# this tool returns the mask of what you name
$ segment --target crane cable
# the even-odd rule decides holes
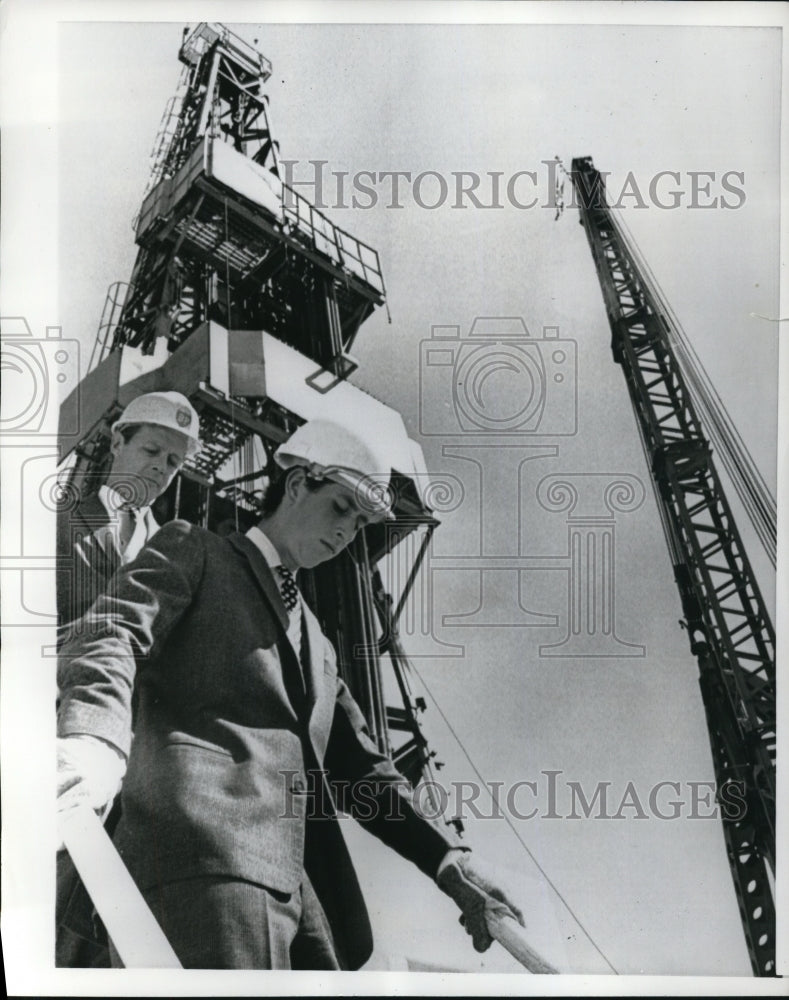
[[[230,239],[228,209],[228,200],[226,195],[223,199],[224,215],[224,252],[225,274],[225,293],[227,317],[228,340],[232,335],[232,310],[230,278]],[[234,482],[248,470],[245,468],[244,457],[238,455],[235,407],[235,399],[232,393],[228,392],[231,416],[231,438],[233,450],[232,459],[232,473]],[[234,486],[232,500],[235,532],[239,532],[239,512],[238,487]],[[237,463],[240,459],[242,472],[240,474]],[[228,353],[230,352],[230,345],[228,341]]]
[[[592,945],[614,974],[619,975],[618,971],[594,940],[562,893],[536,858],[518,831],[512,820],[506,813],[502,812],[503,817],[527,855]],[[489,793],[494,805],[498,805],[497,800],[489,790],[487,783],[456,730],[441,707],[419,671],[414,664],[410,661],[411,668],[418,678],[424,689],[460,748],[480,783]]]
[[[653,311],[671,319],[667,324],[669,341],[675,349],[678,363],[687,380],[689,394],[693,402],[705,419],[705,426],[758,537],[773,567],[776,563],[777,515],[776,503],[721,398],[677,317],[663,293],[659,283],[620,213],[612,220],[621,231],[623,240],[644,275],[644,289],[650,298]]]
[[[620,216],[618,224],[626,235],[631,250],[639,265],[646,274],[654,287],[645,282],[647,289],[658,303],[660,310],[670,316],[673,326],[668,332],[670,342],[683,355],[679,360],[684,362],[683,368],[696,391],[694,402],[701,403],[713,421],[715,430],[723,437],[729,437],[732,441],[728,449],[732,455],[737,454],[743,467],[748,467],[749,474],[756,484],[768,513],[775,519],[775,503],[758,469],[753,461],[708,374],[692,345],[681,323],[662,291],[660,284],[641,251],[632,233]]]

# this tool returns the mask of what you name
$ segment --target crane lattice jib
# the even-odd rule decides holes
[[[719,792],[727,782],[741,782],[746,816],[722,823],[752,965],[757,975],[774,974],[774,906],[767,866],[775,866],[775,768],[776,734],[774,630],[716,470],[712,454],[671,342],[672,327],[606,202],[603,180],[589,158],[573,160],[572,175],[584,227],[598,274],[610,325],[614,359],[622,366],[654,484],[692,649],[699,662],[701,686]]]

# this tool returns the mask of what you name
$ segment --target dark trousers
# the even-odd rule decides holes
[[[92,902],[66,850],[58,852],[56,863],[56,894],[55,967],[86,968],[98,967],[105,968],[110,967],[107,938],[100,920],[95,913]]]
[[[215,969],[257,969],[338,970],[346,967],[338,952],[327,917],[306,873],[301,888],[289,895],[269,890],[259,885],[215,876],[203,876],[159,885],[143,894],[184,968]],[[122,964],[112,944],[110,948],[112,965],[119,968]]]

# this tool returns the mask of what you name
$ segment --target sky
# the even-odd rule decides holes
[[[297,182],[312,179],[310,160],[326,160],[324,197],[330,219],[379,250],[389,302],[364,324],[352,351],[361,364],[352,381],[399,410],[435,481],[449,484],[451,495],[417,591],[430,605],[431,637],[418,617],[404,628],[413,695],[426,698],[423,730],[443,767],[435,775],[454,795],[460,782],[498,783],[504,794],[531,780],[511,802],[523,814],[537,804],[539,817],[465,817],[467,843],[502,868],[522,903],[534,944],[566,972],[746,977],[750,970],[719,822],[706,817],[703,789],[714,775],[695,664],[678,623],[681,610],[622,373],[611,359],[608,326],[589,247],[572,205],[558,217],[549,202],[555,164],[590,154],[599,170],[610,171],[609,192],[622,193],[629,175],[643,197],[622,197],[620,216],[637,242],[774,494],[776,490],[778,330],[779,302],[779,185],[781,37],[777,28],[606,24],[241,24],[225,20],[274,64],[267,90],[272,128]],[[103,21],[85,15],[56,29],[57,107],[54,138],[57,236],[38,251],[56,279],[57,324],[81,346],[82,372],[94,339],[108,285],[130,276],[135,254],[131,224],[147,181],[150,152],[164,108],[178,81],[181,29],[194,21],[186,4],[167,22]],[[505,317],[539,363],[553,365],[556,345],[544,343],[543,328],[556,328],[572,393],[545,397],[544,426],[507,437],[462,427],[452,406],[448,367],[429,365],[433,327],[459,327],[454,357],[468,357],[481,342],[476,317]],[[377,942],[370,969],[400,968],[404,957],[450,969],[516,974],[519,965],[496,944],[482,959],[473,952],[450,903],[408,866],[349,822],[344,825],[369,904]],[[583,494],[589,521],[613,516],[602,500],[608,484],[624,481],[636,501],[616,514],[612,580],[616,644],[555,655],[568,626],[568,514],[546,501],[550,478],[572,482]],[[624,807],[619,819],[567,819],[572,781],[588,795],[606,782],[614,814],[630,787],[649,815]],[[459,171],[477,174],[482,204],[493,201],[491,173],[500,176],[500,208],[454,204]],[[374,173],[373,194],[342,205],[331,172]],[[679,785],[680,817],[661,820],[646,803],[661,781]],[[482,397],[504,411],[524,384],[494,371]],[[742,525],[748,549],[771,612],[776,591],[772,568]],[[385,170],[424,175],[420,187],[404,178],[397,208]],[[559,818],[547,817],[550,773],[555,774]],[[20,294],[14,314],[41,308]],[[649,184],[661,170],[680,175],[661,180],[653,197]],[[399,579],[395,565],[383,567],[393,589]]]

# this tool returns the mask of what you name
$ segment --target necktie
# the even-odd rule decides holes
[[[135,556],[144,543],[144,538],[135,538],[141,528],[142,514],[140,508],[126,504],[121,507],[119,512],[120,524],[120,542],[121,550],[126,556],[129,561]]]
[[[293,573],[286,567],[281,564],[275,567],[279,578],[279,589],[288,614],[289,622],[287,629],[288,638],[295,652],[300,668],[302,667],[301,661],[302,643],[301,639],[302,619],[300,595]]]
[[[297,607],[299,602],[299,593],[293,573],[286,567],[282,565],[278,565],[276,569],[280,578],[280,589],[285,606],[289,614],[293,612]]]

